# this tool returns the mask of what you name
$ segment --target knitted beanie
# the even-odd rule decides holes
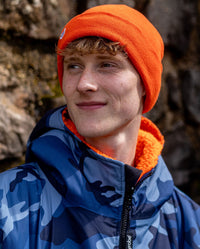
[[[140,76],[144,85],[146,94],[143,110],[143,114],[151,110],[157,100],[160,90],[161,85],[162,61],[164,50],[163,41],[159,33],[153,25],[148,20],[145,16],[136,10],[125,5],[116,4],[118,5],[106,4],[108,5],[100,5],[87,10],[81,14],[76,16],[69,21],[64,28],[60,36],[58,43],[58,49],[64,49],[70,42],[82,37],[89,36],[95,36],[105,38],[114,41],[118,41],[123,46],[124,46],[130,60]],[[62,89],[63,67],[63,57],[59,55],[57,57],[58,75],[61,87]]]

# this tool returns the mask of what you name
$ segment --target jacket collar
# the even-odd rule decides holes
[[[155,124],[154,124],[148,119],[144,117],[142,117],[140,129],[139,131],[135,157],[135,163],[134,167],[142,171],[141,177],[145,174],[149,172],[156,166],[158,162],[158,158],[163,148],[164,142],[164,138]],[[71,120],[70,120],[68,115],[67,108],[65,108],[62,113],[62,118],[64,123],[69,130],[74,134],[84,143],[93,150],[97,153],[105,157],[110,158],[109,156],[105,154],[93,147],[89,144],[87,144],[83,137],[78,133],[75,126]]]

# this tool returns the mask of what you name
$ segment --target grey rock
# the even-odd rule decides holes
[[[176,55],[182,54],[186,53],[189,45],[191,32],[194,26],[197,21],[197,1],[192,1],[170,0],[166,1],[158,0],[151,0],[146,10],[147,16],[151,22],[155,25],[160,32],[164,40],[166,46],[170,47]]]
[[[165,134],[165,140],[166,140],[163,152],[163,156],[173,176],[175,184],[178,185],[184,184],[190,181],[190,174],[195,168],[195,152],[192,145],[189,137],[185,129],[184,124],[180,126],[174,127],[174,130],[170,131]]]
[[[68,0],[36,0],[32,1],[24,0],[14,0],[12,1],[2,1],[0,9],[0,29],[12,32],[18,36],[24,35],[36,39],[44,39],[57,38],[61,31],[65,23],[73,16],[75,8],[75,2]]]
[[[183,105],[185,113],[185,116],[188,121],[200,124],[200,70],[190,69],[192,70],[188,70],[180,71],[180,74],[181,88]]]
[[[20,157],[21,157],[25,149],[27,140],[30,133],[35,123],[32,117],[26,114],[23,110],[18,108],[9,100],[9,96],[4,94],[0,92],[0,148],[0,160],[4,160],[5,158]]]
[[[131,7],[135,7],[135,2],[134,0],[130,1],[132,0],[90,0],[92,1],[87,1],[87,8],[89,8],[93,7],[97,5],[112,4],[123,4],[127,5]]]

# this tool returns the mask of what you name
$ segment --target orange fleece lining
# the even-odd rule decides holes
[[[136,149],[134,165],[135,168],[142,170],[142,174],[141,174],[140,178],[146,173],[153,169],[157,164],[158,160],[158,156],[160,155],[163,148],[164,142],[164,138],[157,127],[148,119],[144,117],[142,117],[140,129],[138,135],[138,139]],[[82,136],[78,133],[74,124],[68,117],[67,108],[65,108],[62,113],[62,117],[63,121],[67,128],[77,136],[80,140],[97,153],[105,157],[110,158],[116,160],[116,159],[109,156],[103,153],[86,142]]]

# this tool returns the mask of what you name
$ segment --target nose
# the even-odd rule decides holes
[[[95,71],[94,73],[91,69],[87,69],[85,68],[82,72],[79,79],[77,86],[77,91],[80,92],[86,92],[91,91],[89,92],[93,91],[91,92],[97,91],[98,87],[97,80],[95,76]]]

